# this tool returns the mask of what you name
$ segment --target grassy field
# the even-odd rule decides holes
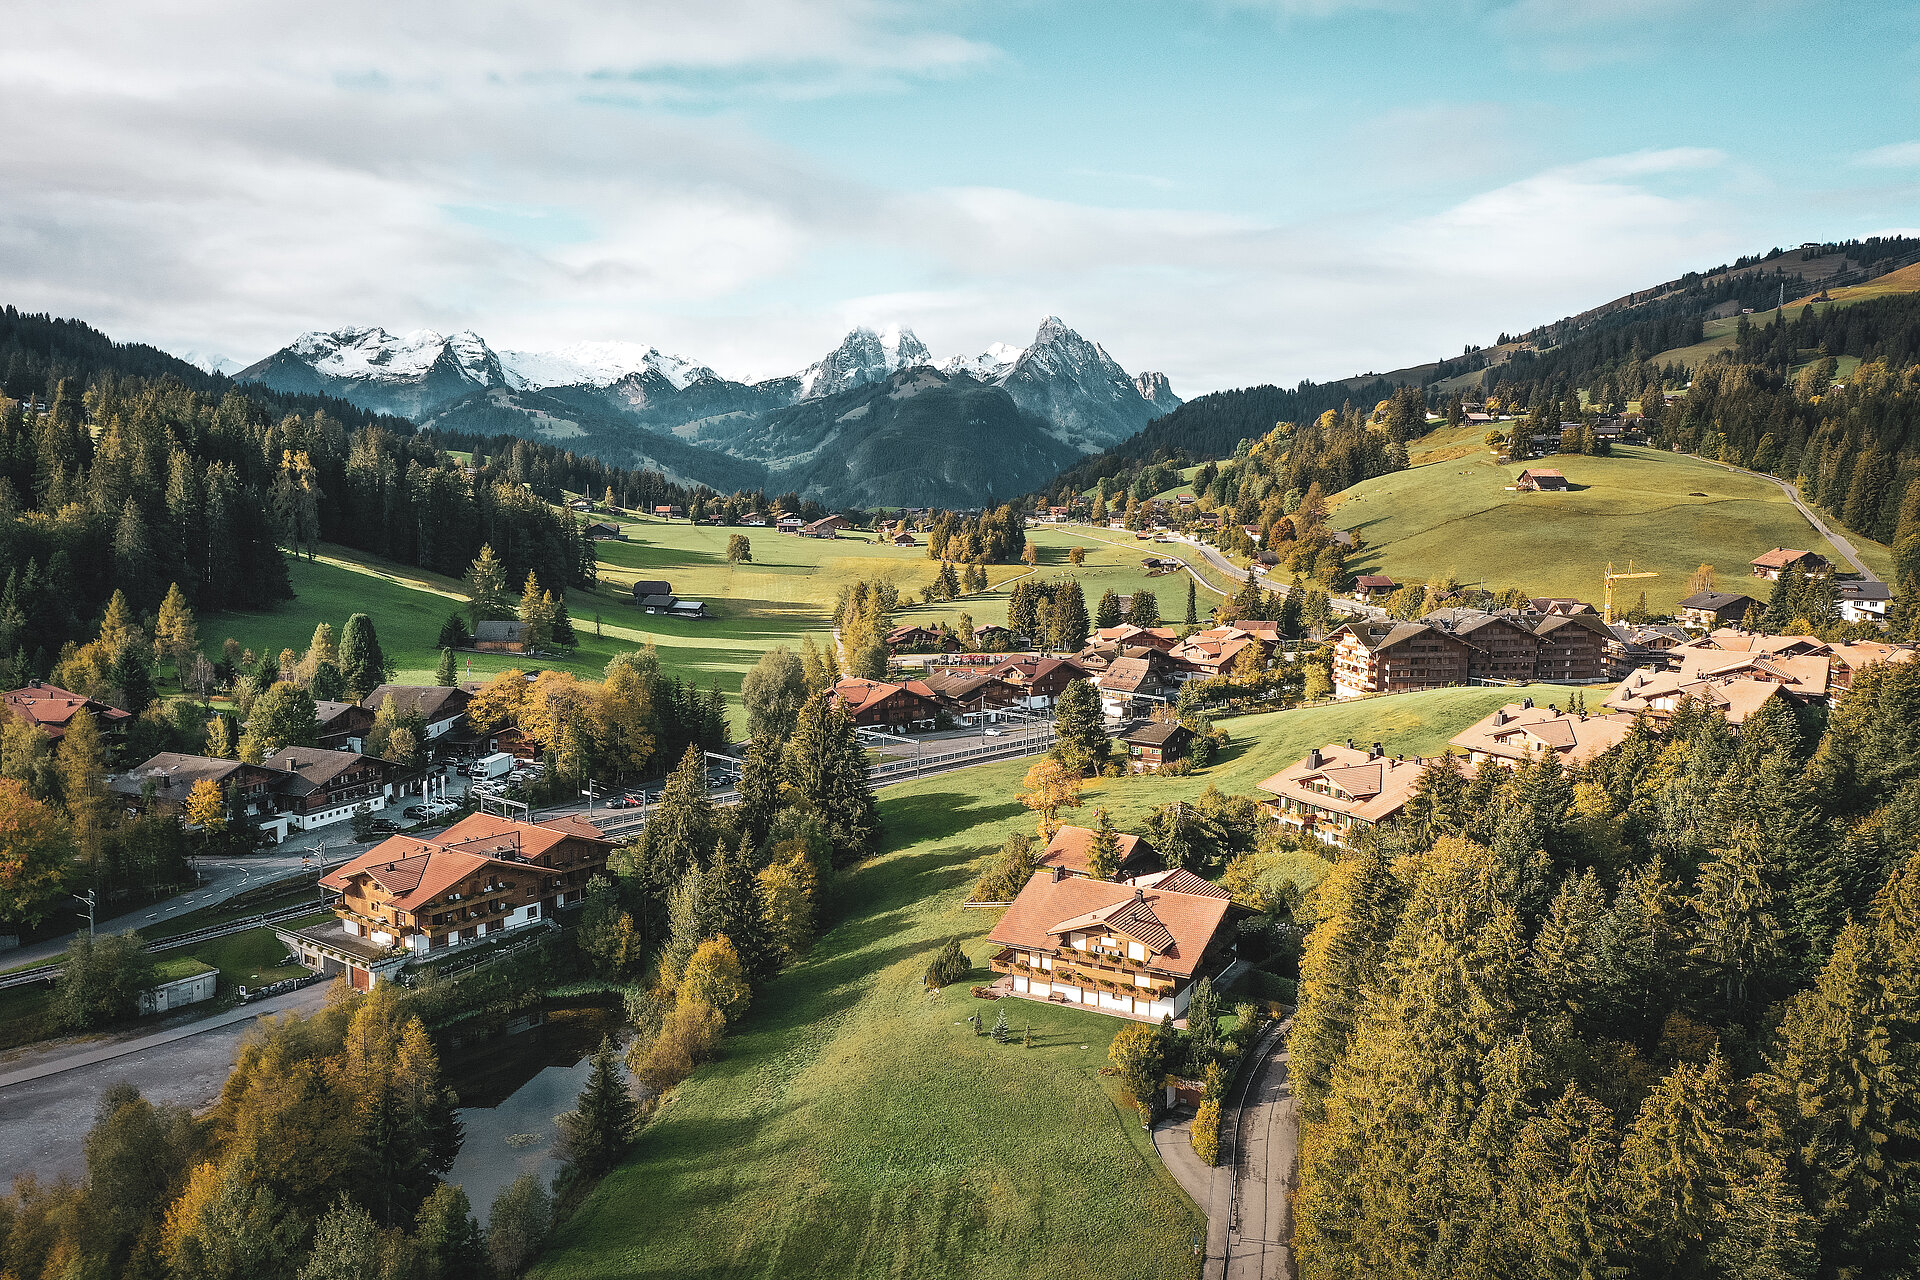
[[[1629,605],[1643,587],[1655,609],[1666,609],[1685,595],[1688,578],[1701,562],[1714,565],[1724,587],[1747,581],[1749,560],[1776,546],[1811,548],[1839,559],[1774,485],[1697,459],[1646,448],[1624,447],[1606,459],[1559,454],[1538,463],[1564,472],[1575,489],[1562,493],[1523,494],[1507,490],[1524,465],[1498,466],[1486,451],[1366,481],[1336,497],[1332,524],[1362,533],[1368,546],[1351,569],[1426,580],[1450,573],[1465,583],[1484,579],[1490,587],[1522,586],[1532,594],[1573,596],[1599,603],[1602,573],[1610,560],[1623,572],[1629,559],[1661,576],[1622,585]],[[1871,565],[1884,553],[1869,544],[1863,553]]]
[[[1111,1079],[1097,1075],[1118,1020],[1049,1005],[975,1002],[960,983],[933,997],[919,979],[940,944],[958,937],[985,977],[983,940],[995,916],[959,905],[996,847],[1013,830],[1031,830],[1033,818],[1012,799],[1027,761],[966,770],[882,792],[889,852],[841,879],[834,898],[838,921],[805,961],[772,984],[727,1042],[726,1054],[671,1096],[629,1160],[562,1229],[536,1275],[552,1280],[598,1277],[1193,1277],[1198,1267],[1188,1248],[1203,1219],[1157,1161]],[[1210,782],[1240,792],[1327,740],[1383,741],[1389,751],[1427,753],[1507,699],[1565,697],[1564,687],[1449,690],[1224,721],[1236,738],[1220,763],[1192,777],[1106,779],[1088,790],[1124,830],[1157,804],[1197,796]],[[1014,1029],[1034,1028],[1035,1048],[974,1037],[963,1023],[970,1014],[1005,1012]]]
[[[306,971],[301,965],[282,965],[288,949],[271,927],[261,927],[203,943],[181,951],[168,953],[169,957],[190,958],[213,966],[220,971],[223,994],[237,984],[256,988],[284,978],[298,976]],[[280,927],[299,927],[334,918],[331,912],[318,913],[311,919],[300,919],[288,922]]]

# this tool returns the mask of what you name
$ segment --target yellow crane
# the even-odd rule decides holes
[[[1614,608],[1613,604],[1614,582],[1623,580],[1647,578],[1659,576],[1655,571],[1634,571],[1632,562],[1630,559],[1627,572],[1615,573],[1612,562],[1608,562],[1604,576],[1604,603],[1603,620],[1610,626],[1614,621]]]

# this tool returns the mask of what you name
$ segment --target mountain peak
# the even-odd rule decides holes
[[[852,329],[834,350],[799,376],[799,399],[808,399],[835,394],[853,387],[885,379],[902,368],[932,363],[931,352],[911,329],[890,325],[880,330],[864,325]]]

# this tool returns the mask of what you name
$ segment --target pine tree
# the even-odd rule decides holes
[[[1077,680],[1069,682],[1056,703],[1056,744],[1051,754],[1065,766],[1085,776],[1098,773],[1104,766],[1111,753],[1111,742],[1105,731],[1098,695],[1091,681]]]
[[[836,865],[846,865],[871,855],[877,848],[881,827],[864,754],[847,714],[823,694],[815,694],[802,709],[785,751],[787,781],[822,815],[832,843]]]
[[[480,622],[505,618],[509,616],[506,569],[488,544],[483,545],[478,556],[469,567],[466,577],[469,588],[468,612],[472,623],[476,628]]]
[[[717,818],[707,788],[705,757],[697,745],[687,745],[678,766],[669,777],[643,831],[641,861],[648,884],[661,896],[682,879],[689,868],[698,865],[713,847]]]
[[[1698,923],[1690,953],[1703,975],[1718,980],[1720,1006],[1732,1017],[1747,1012],[1752,985],[1763,982],[1780,959],[1784,933],[1775,910],[1776,895],[1768,885],[1764,867],[1751,840],[1739,837],[1727,849],[1717,850],[1702,871],[1692,905]]]
[[[1724,1197],[1726,1176],[1736,1166],[1738,1137],[1725,1124],[1729,1105],[1727,1071],[1716,1051],[1704,1067],[1684,1062],[1676,1065],[1643,1102],[1623,1142],[1619,1166],[1627,1239],[1636,1242],[1659,1274],[1689,1274],[1714,1226]]]
[[[1096,810],[1094,833],[1087,852],[1088,876],[1094,880],[1111,881],[1118,870],[1120,858],[1119,841],[1107,809],[1103,807]]]
[[[193,612],[178,581],[172,583],[161,605],[155,631],[155,647],[175,666],[176,672],[184,677],[189,657],[198,646],[197,627]]]
[[[1094,619],[1094,628],[1103,630],[1115,627],[1119,624],[1121,616],[1119,594],[1109,587],[1102,595],[1097,606]]]
[[[1082,589],[1076,581],[1070,579],[1058,586],[1053,595],[1049,621],[1050,629],[1049,639],[1052,648],[1066,652],[1077,651],[1085,645],[1089,633],[1088,618]]]
[[[1184,618],[1184,623],[1189,627],[1197,626],[1198,622],[1195,579],[1189,572],[1187,576],[1186,591],[1186,606]]]
[[[349,698],[354,701],[364,699],[389,679],[392,667],[384,655],[371,618],[363,613],[356,613],[348,617],[340,643],[339,664]]]
[[[55,758],[60,790],[77,852],[91,874],[98,878],[102,848],[111,817],[106,788],[108,759],[95,716],[84,706],[71,717]]]
[[[736,846],[722,840],[701,888],[710,900],[702,913],[715,932],[730,937],[748,980],[758,987],[778,974],[779,949],[768,929],[754,871],[752,849],[744,837]]]
[[[536,574],[529,570],[518,607],[518,618],[526,627],[525,639],[530,649],[536,650],[547,645],[552,640],[553,620],[550,596],[543,595]]]
[[[624,1068],[609,1039],[604,1036],[592,1059],[588,1080],[577,1100],[575,1110],[558,1118],[562,1156],[583,1179],[598,1179],[615,1168],[630,1147],[638,1119],[638,1109],[625,1080]]]
[[[435,685],[442,687],[454,687],[457,683],[457,675],[453,651],[449,648],[441,648],[436,668]]]

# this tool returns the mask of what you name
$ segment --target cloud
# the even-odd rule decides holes
[[[1884,145],[1852,156],[1850,163],[1857,166],[1876,168],[1899,168],[1920,167],[1920,140]]]

